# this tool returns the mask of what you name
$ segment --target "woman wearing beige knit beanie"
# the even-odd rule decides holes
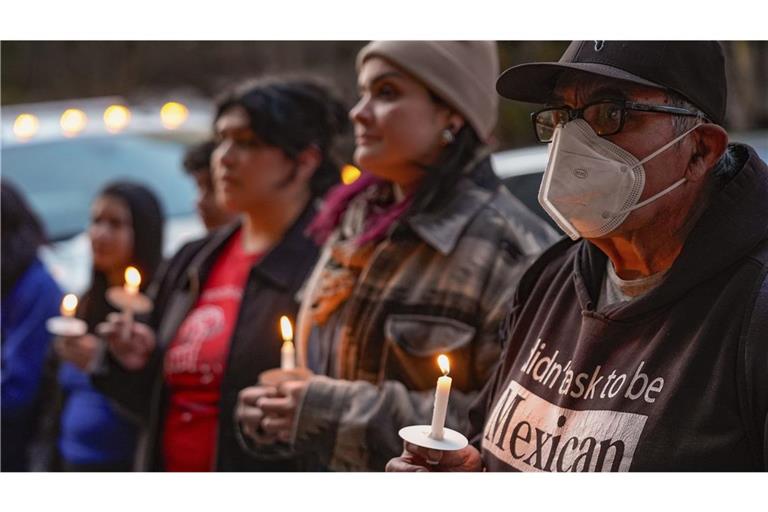
[[[497,331],[525,265],[555,239],[554,232],[509,194],[492,170],[487,144],[497,119],[497,98],[494,88],[499,66],[495,42],[373,41],[357,54],[359,100],[350,113],[356,136],[355,161],[364,173],[355,183],[332,190],[310,230],[323,246],[323,253],[305,288],[298,323],[297,347],[300,359],[315,373],[309,380],[289,382],[277,388],[248,388],[241,393],[239,418],[255,456],[271,453],[282,443],[310,469],[353,470],[383,470],[387,461],[402,451],[397,432],[402,426],[430,423],[439,353],[449,356],[453,381],[446,426],[465,431],[469,405],[484,384],[501,351]]]

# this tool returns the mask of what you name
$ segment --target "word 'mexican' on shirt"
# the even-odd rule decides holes
[[[514,380],[511,380],[486,423],[482,441],[483,450],[489,452],[505,463],[521,471],[554,471],[565,472],[610,471],[627,471],[630,467],[637,444],[647,419],[646,415],[606,410],[592,410],[580,411],[557,406],[537,396]]]

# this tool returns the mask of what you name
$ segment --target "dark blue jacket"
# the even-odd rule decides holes
[[[61,291],[41,262],[36,258],[10,291],[2,297],[2,310],[0,314],[0,326],[2,337],[2,471],[19,471],[27,469],[27,450],[32,439],[38,414],[39,396],[46,357],[52,337],[46,330],[45,323],[47,319],[57,315],[61,296]]]
[[[137,429],[136,424],[117,411],[107,398],[93,387],[88,376],[72,364],[63,362],[59,370],[58,378],[64,401],[60,419],[60,431],[58,441],[59,454],[66,463],[77,465],[90,465],[124,463],[129,465],[133,459],[136,445]]]

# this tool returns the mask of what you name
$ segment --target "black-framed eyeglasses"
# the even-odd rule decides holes
[[[555,128],[568,122],[580,118],[585,120],[599,136],[609,136],[619,132],[623,129],[627,110],[663,113],[676,115],[696,117],[707,120],[706,116],[703,112],[665,105],[651,105],[629,101],[607,100],[601,100],[577,109],[564,106],[546,108],[531,114],[534,132],[539,142],[547,143],[552,140]]]

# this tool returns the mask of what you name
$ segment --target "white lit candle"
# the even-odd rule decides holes
[[[452,380],[448,375],[450,367],[448,357],[442,354],[438,358],[438,364],[443,374],[437,381],[430,437],[437,440],[442,440],[444,436],[444,427]]]
[[[281,316],[280,321],[280,326],[283,342],[281,349],[281,370],[294,370],[296,365],[295,350],[293,339],[293,330],[290,320],[285,316]]]
[[[125,279],[124,289],[126,293],[130,295],[134,295],[138,294],[141,282],[141,276],[139,271],[134,267],[130,266],[126,268],[124,275]]]
[[[46,327],[49,332],[57,336],[68,337],[74,337],[81,336],[87,332],[87,324],[83,321],[74,317],[78,303],[77,297],[73,294],[68,294],[63,297],[60,307],[60,316],[49,318],[46,322]]]
[[[123,289],[130,299],[131,299],[138,295],[141,282],[141,277],[140,272],[134,267],[130,266],[126,268],[124,276],[125,278],[125,283]],[[124,326],[122,334],[122,338],[126,341],[130,339],[130,334],[132,329],[133,317],[133,313],[132,300],[126,302],[123,308],[124,322]]]
[[[74,316],[78,303],[77,297],[73,294],[68,294],[63,297],[60,309],[61,316],[67,318],[71,318]]]

